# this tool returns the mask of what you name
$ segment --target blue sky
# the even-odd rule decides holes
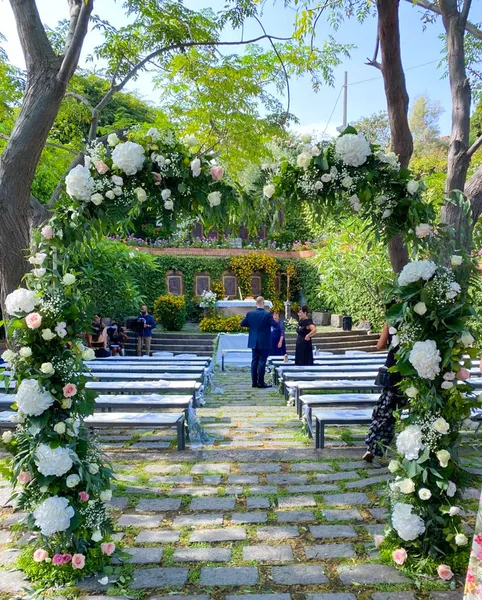
[[[335,34],[325,22],[318,27],[317,39],[321,43],[331,32],[338,42],[356,44],[357,48],[335,71],[335,87],[323,86],[316,94],[312,89],[311,82],[308,77],[291,81],[291,110],[299,118],[302,131],[322,131],[326,128],[329,133],[334,133],[334,128],[342,123],[342,104],[340,99],[327,129],[327,124],[343,83],[344,70],[348,72],[348,121],[355,121],[359,118],[386,108],[385,96],[380,71],[365,65],[366,58],[372,56],[376,37],[376,19],[370,19],[361,25],[353,19],[346,21]],[[440,119],[441,134],[449,134],[451,104],[448,80],[442,78],[442,72],[437,63],[441,56],[442,43],[439,38],[443,29],[441,23],[429,25],[424,32],[419,10],[402,1],[400,8],[403,62],[406,72],[408,91],[412,101],[417,95],[424,94],[441,103],[445,110]],[[288,37],[292,30],[294,14],[291,10],[283,8],[283,0],[268,0],[263,9],[263,23],[270,34]],[[15,29],[15,25],[9,4],[5,1],[0,4],[0,31],[9,39],[5,47],[12,62],[23,67],[23,59]],[[44,22],[53,27],[59,19],[68,17],[67,2],[60,0],[36,0]],[[95,11],[118,27],[126,22],[121,9],[121,2],[112,0],[97,0]],[[149,75],[143,75],[130,89],[136,88],[143,97],[155,103],[159,92],[153,91]],[[186,5],[192,8],[212,7],[215,11],[224,5],[225,0],[186,0]],[[81,62],[101,40],[98,32],[91,32],[87,38]],[[255,37],[261,33],[258,23],[252,22],[245,26],[244,37]],[[239,39],[239,32],[226,31],[224,39]]]

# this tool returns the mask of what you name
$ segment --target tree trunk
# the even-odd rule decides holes
[[[30,243],[30,189],[41,153],[65,92],[65,84],[57,80],[58,66],[54,64],[40,73],[32,75],[28,81],[24,101],[8,143],[0,158],[0,253],[0,301],[3,306],[5,297],[18,286],[26,269],[25,252]]]
[[[378,34],[382,56],[381,69],[384,81],[390,127],[392,151],[397,154],[402,168],[407,168],[413,152],[413,141],[408,122],[409,97],[407,91],[401,56],[399,17],[399,0],[377,0],[378,20]],[[389,242],[388,248],[390,260],[394,272],[398,273],[409,260],[408,250],[399,234]]]
[[[448,157],[446,188],[447,197],[454,190],[464,191],[470,158],[467,152],[469,143],[470,115],[471,91],[465,68],[465,59],[464,42],[466,19],[459,11],[456,0],[441,0],[440,5],[443,23],[446,31],[450,85],[452,98],[452,119],[451,140]],[[450,202],[446,202],[442,211],[442,222],[453,226],[457,242],[463,247],[467,247],[470,241],[470,232],[472,224],[467,213],[463,211],[461,207]]]

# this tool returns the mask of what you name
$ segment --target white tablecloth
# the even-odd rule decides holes
[[[237,308],[241,307],[248,308],[256,308],[256,300],[223,300],[218,302],[218,308]],[[265,307],[269,309],[272,307],[272,302],[265,300]]]
[[[227,350],[240,350],[245,351],[240,353],[230,352],[227,357],[226,363],[242,366],[243,365],[249,365],[251,362],[251,351],[245,352],[248,350],[248,334],[246,333],[231,334],[225,333],[220,333],[218,339],[218,346],[216,354],[216,364],[221,363],[222,353]]]

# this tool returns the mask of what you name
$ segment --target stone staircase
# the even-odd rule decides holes
[[[176,354],[193,353],[203,356],[212,356],[214,351],[214,343],[217,335],[191,332],[166,332],[154,331],[151,347],[151,351],[168,351]],[[313,343],[319,351],[341,353],[351,350],[374,351],[379,335],[375,334],[368,335],[363,331],[356,331],[346,332],[341,331],[322,331],[313,338]],[[132,356],[136,351],[135,334],[129,332],[129,342],[126,346],[127,354]],[[287,333],[287,351],[294,354],[296,338],[296,333]]]

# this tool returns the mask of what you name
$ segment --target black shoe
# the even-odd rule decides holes
[[[257,383],[253,383],[252,386],[252,388],[258,388],[258,384]]]
[[[264,383],[262,384],[258,384],[258,386],[256,387],[264,389],[265,388],[269,388],[273,387],[269,384]]]

